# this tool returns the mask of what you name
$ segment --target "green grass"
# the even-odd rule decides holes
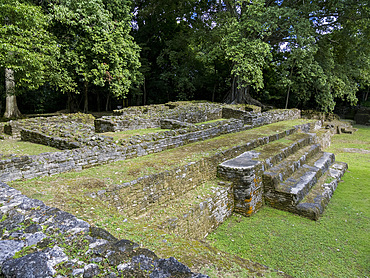
[[[4,139],[6,140],[0,140],[0,154],[7,156],[12,154],[17,156],[26,155],[34,155],[46,152],[56,152],[61,150],[47,146],[37,144],[28,142],[20,141],[21,140]]]
[[[196,126],[199,125],[207,124],[221,121],[222,121],[226,120],[222,118],[221,119],[217,119],[204,122],[196,123],[195,124]]]
[[[322,217],[316,222],[285,212],[264,206],[257,214],[249,218],[245,218],[235,215],[218,228],[216,232],[208,237],[208,243],[220,250],[276,268],[295,277],[365,277],[369,275],[370,267],[369,261],[370,253],[369,235],[370,227],[370,189],[369,185],[370,177],[370,154],[362,150],[369,150],[370,142],[370,127],[358,126],[359,130],[353,135],[344,134],[333,136],[332,145],[327,151],[336,153],[336,161],[343,161],[349,163],[349,170],[344,176]],[[347,152],[345,148],[357,148],[359,152]]]
[[[101,133],[101,135],[103,135],[111,137],[116,141],[121,139],[125,139],[136,135],[144,135],[150,133],[155,133],[159,132],[168,131],[168,129],[154,128],[149,128],[147,129],[143,129],[129,130],[118,132],[109,132]]]

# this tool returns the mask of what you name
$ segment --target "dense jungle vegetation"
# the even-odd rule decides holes
[[[108,0],[0,0],[0,114],[7,118],[16,117],[23,113],[43,113],[66,109],[70,111],[97,111],[110,110],[119,105],[138,105],[180,100],[204,100],[271,105],[282,108],[286,107],[311,108],[330,112],[339,104],[347,106],[354,105],[358,102],[366,103],[370,89],[369,2],[364,0],[257,0],[253,1],[241,0]]]

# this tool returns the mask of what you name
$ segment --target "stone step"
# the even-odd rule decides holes
[[[294,210],[294,208],[308,193],[317,182],[322,175],[328,170],[330,166],[335,160],[334,154],[325,152],[319,152],[308,161],[299,169],[293,173],[290,177],[276,185],[275,191],[269,191],[265,192],[265,201],[273,207],[285,210]]]
[[[316,221],[322,215],[324,210],[328,204],[341,178],[344,174],[348,167],[346,163],[340,162],[336,162],[328,168],[329,169],[318,181],[311,189],[310,191],[292,211],[293,212],[311,219]]]
[[[154,207],[145,213],[135,219],[147,225],[157,227],[180,236],[188,238],[197,238],[201,239],[205,237],[214,230],[225,220],[231,215],[234,209],[234,198],[232,190],[232,183],[224,182],[217,180],[212,180],[198,186],[194,189],[189,191],[175,199],[165,202]]]
[[[320,144],[314,144],[310,145],[304,147],[288,157],[275,166],[264,172],[262,178],[265,192],[275,190],[277,184],[284,181],[296,171],[303,166],[306,162],[308,160],[315,155],[320,151]]]
[[[284,160],[290,156],[294,154],[303,148],[313,143],[315,134],[305,133],[295,133],[280,140],[275,141],[259,147],[254,149],[252,152],[254,153],[254,160],[258,160],[264,164],[264,170],[270,169]]]
[[[235,212],[248,216],[258,211],[263,204],[263,193],[262,176],[264,171],[272,167],[303,148],[313,143],[314,135],[303,133],[295,133],[283,138],[258,147],[244,153],[232,159],[226,161],[220,164],[217,171],[219,177],[225,180],[233,182],[235,206]]]

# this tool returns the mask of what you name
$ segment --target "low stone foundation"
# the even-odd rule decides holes
[[[141,139],[132,145],[122,146],[118,146],[113,143],[110,144],[108,140],[98,140],[106,143],[93,147],[87,147],[71,150],[66,150],[62,152],[48,153],[30,156],[16,157],[0,161],[0,180],[5,182],[17,179],[26,178],[31,178],[59,173],[74,170],[81,170],[81,169],[115,161],[138,157],[185,145],[191,143],[216,137],[222,134],[230,133],[252,128],[252,126],[244,126],[240,120],[231,119],[229,120],[192,127],[188,130],[194,128],[198,131],[173,136],[170,132],[180,133],[181,130],[168,131],[168,137],[163,133],[161,138],[157,138],[153,141],[153,135],[146,135],[141,138],[152,138],[147,142],[142,142]],[[288,111],[282,110],[278,119],[282,120],[292,115]],[[272,115],[276,115],[275,111]]]
[[[292,120],[301,118],[301,111],[297,109],[278,109],[274,110],[270,110],[262,113],[246,112],[243,118],[244,118],[244,124],[247,125],[251,125],[254,127],[265,125],[289,119]]]
[[[115,132],[129,130],[151,128],[156,128],[160,127],[160,119],[170,119],[190,123],[197,123],[220,119],[222,115],[222,104],[211,103],[203,102],[199,103],[193,102],[185,103],[178,102],[176,103],[170,103],[160,106],[146,106],[132,107],[120,110],[114,113],[116,116],[111,117],[107,116],[95,120],[95,129],[97,133],[108,132]]]

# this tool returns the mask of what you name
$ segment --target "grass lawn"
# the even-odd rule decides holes
[[[344,176],[322,217],[316,222],[285,212],[270,208],[265,206],[261,211],[249,218],[243,218],[235,214],[206,239],[210,245],[223,251],[273,267],[295,277],[368,277],[370,272],[370,169],[370,127],[358,126],[359,130],[353,135],[346,134],[336,135],[332,138],[332,146],[325,151],[336,153],[336,160],[347,162],[349,166],[349,170]]]
[[[138,135],[144,135],[150,133],[154,133],[166,131],[168,129],[154,128],[149,128],[147,129],[143,129],[129,130],[118,132],[109,132],[101,133],[101,135],[109,136],[113,138],[115,140],[126,139],[133,136]]]
[[[7,157],[5,156],[14,155],[18,156],[27,155],[34,155],[46,152],[56,152],[61,150],[51,147],[24,141],[11,139],[3,139],[5,140],[0,140],[0,155],[4,155],[6,159]]]

